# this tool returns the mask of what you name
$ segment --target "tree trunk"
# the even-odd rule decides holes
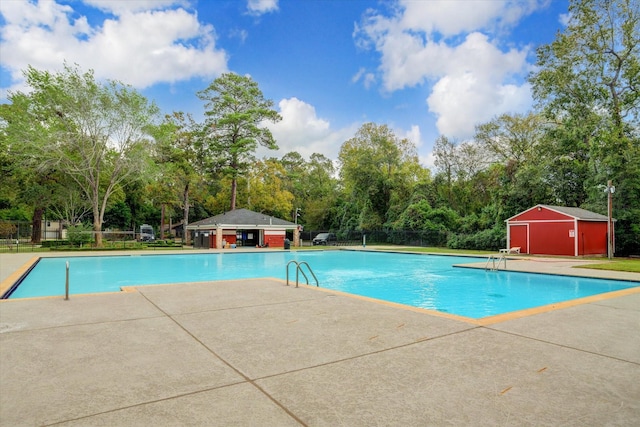
[[[99,220],[95,220],[93,225],[93,229],[95,233],[95,246],[99,248],[101,248],[103,245],[101,229],[101,224]]]
[[[236,203],[237,187],[237,179],[235,176],[232,180],[231,193],[231,203],[230,210],[235,210]]]
[[[184,189],[183,196],[183,241],[186,246],[190,245],[190,233],[187,229],[189,222],[189,186],[188,182]]]
[[[42,223],[44,212],[44,208],[40,207],[35,207],[33,217],[32,224],[32,228],[31,243],[36,244],[40,244],[42,235]]]
[[[164,230],[165,218],[165,204],[162,204],[161,207],[161,216],[160,235],[160,240],[164,240],[165,236]]]

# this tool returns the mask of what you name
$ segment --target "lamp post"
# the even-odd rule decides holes
[[[294,219],[294,223],[297,224],[298,218],[300,216],[301,208],[296,208],[295,211]]]
[[[612,181],[608,180],[607,186],[604,191],[608,194],[608,213],[607,236],[607,240],[608,258],[612,260],[614,250],[613,239],[613,234],[612,211],[612,196],[615,191],[615,186],[612,185]]]

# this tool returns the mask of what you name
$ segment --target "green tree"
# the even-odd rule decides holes
[[[439,169],[433,184],[437,197],[433,201],[435,206],[444,206],[452,208],[460,215],[479,212],[488,201],[488,193],[483,186],[484,182],[480,177],[482,172],[488,167],[490,157],[479,143],[468,141],[458,144],[450,140],[445,136],[441,136],[436,139],[433,152],[435,159],[435,165]]]
[[[175,112],[170,115],[166,115],[163,122],[153,132],[156,141],[155,160],[160,169],[158,179],[162,194],[161,201],[172,206],[178,206],[182,209],[183,227],[184,231],[189,223],[190,197],[195,187],[203,183],[202,175],[204,171],[202,145],[197,141],[201,131],[200,127],[191,116],[182,112]],[[190,233],[185,233],[185,244],[190,245]]]
[[[248,169],[246,175],[238,179],[237,192],[237,207],[245,208],[255,211],[283,218],[289,218],[292,211],[293,194],[285,187],[286,173],[281,163],[275,159],[255,160]],[[232,177],[226,176],[220,179],[221,188],[208,199],[207,207],[214,212],[224,212],[227,208],[231,189],[230,182]]]
[[[433,154],[435,158],[434,163],[439,172],[439,177],[438,182],[444,184],[437,187],[442,190],[442,196],[448,206],[453,205],[453,186],[455,179],[455,172],[458,161],[458,153],[456,149],[456,143],[445,136],[441,135],[436,140],[434,145]]]
[[[545,133],[545,123],[539,115],[530,113],[525,115],[513,114],[504,114],[486,123],[477,126],[474,139],[481,147],[486,156],[493,162],[498,162],[504,164],[511,162],[516,165],[533,162],[540,159],[540,147],[543,141]]]
[[[201,142],[203,150],[211,161],[212,172],[220,172],[231,179],[230,210],[236,209],[238,178],[246,173],[250,165],[253,154],[259,144],[270,149],[277,149],[277,145],[270,131],[264,126],[264,122],[276,122],[282,119],[273,108],[273,101],[265,99],[257,83],[247,76],[242,76],[232,73],[225,73],[216,79],[205,89],[197,93],[198,97],[205,102],[206,118]]]
[[[307,163],[305,173],[303,178],[305,185],[305,197],[304,201],[300,206],[302,223],[310,229],[331,229],[331,223],[333,214],[332,207],[335,207],[338,188],[338,182],[335,176],[336,170],[332,160],[321,154],[317,153],[313,153]]]
[[[288,218],[293,208],[292,202],[294,198],[293,194],[284,187],[284,182],[286,178],[286,173],[280,162],[273,160],[257,161],[252,167],[251,172],[248,178],[247,188],[249,209],[282,218]]]
[[[385,125],[377,125],[373,123],[368,123],[361,126],[354,137],[345,142],[339,151],[340,175],[347,197],[354,206],[357,217],[358,227],[362,229],[380,229],[388,222],[394,220],[390,216],[391,203],[396,192],[403,192],[416,182],[415,169],[407,166],[412,163],[419,166],[415,145],[406,139],[400,139]],[[348,223],[352,223],[352,217]]]
[[[146,131],[157,113],[157,108],[133,89],[118,82],[110,81],[104,84],[96,82],[92,71],[81,73],[78,68],[65,65],[63,72],[51,73],[30,67],[25,71],[26,83],[33,90],[27,95],[18,92],[9,94],[9,100],[13,102],[27,96],[29,103],[28,108],[24,110],[25,122],[37,124],[46,130],[37,139],[32,132],[23,142],[30,150],[42,170],[55,170],[73,180],[91,203],[93,218],[93,229],[96,233],[96,246],[102,246],[101,230],[105,212],[110,198],[126,181],[140,179],[147,164],[149,146]]]
[[[639,181],[640,105],[640,0],[571,0],[569,7],[569,23],[553,42],[538,49],[537,71],[530,76],[535,99],[547,118],[557,126],[562,145],[555,154],[567,164],[577,166],[566,172],[575,174],[581,179],[586,199],[576,200],[586,208],[606,213],[606,202],[599,187],[611,179],[616,187],[618,196],[614,198],[614,210],[617,214],[616,241],[621,253],[640,252],[640,185]]]
[[[298,152],[291,152],[284,155],[280,161],[286,173],[286,179],[283,183],[284,187],[294,195],[292,210],[289,215],[292,221],[295,221],[295,210],[299,209],[298,222],[313,230],[324,229],[330,229],[331,217],[333,213],[331,208],[335,205],[336,200],[337,182],[335,178],[335,167],[331,159],[319,153],[313,153],[307,162]]]
[[[131,222],[132,216],[131,211],[129,207],[123,200],[119,202],[115,203],[106,211],[104,218],[105,225],[109,227],[113,227],[120,230],[129,230],[131,226]]]
[[[1,194],[13,211],[16,205],[23,204],[31,208],[32,234],[31,239],[32,243],[40,243],[42,233],[41,226],[45,210],[50,202],[53,189],[56,184],[54,168],[43,168],[40,160],[35,154],[33,147],[43,143],[50,131],[38,121],[32,120],[29,116],[29,111],[33,110],[31,98],[21,93],[13,94],[12,104],[5,104],[0,112],[2,116],[2,120],[3,170],[3,182]]]
[[[546,126],[541,116],[530,113],[525,115],[514,115],[504,114],[486,123],[477,126],[474,139],[480,146],[483,152],[494,162],[491,172],[497,180],[494,184],[493,192],[494,196],[493,200],[498,206],[498,210],[501,214],[498,220],[502,220],[508,217],[539,203],[552,203],[554,199],[550,185],[547,178],[549,157],[544,145]]]

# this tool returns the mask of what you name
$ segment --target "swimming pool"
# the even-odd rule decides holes
[[[277,252],[189,254],[171,255],[138,255],[95,257],[42,258],[14,291],[9,298],[64,295],[65,263],[70,263],[70,286],[72,294],[78,294],[119,291],[124,286],[268,277],[285,278],[285,266],[291,260],[307,262],[312,268],[322,287],[344,292],[477,319],[485,317],[633,287],[639,284],[631,282],[501,271],[497,272],[464,268],[454,268],[455,264],[482,262],[485,258],[388,253],[365,251],[285,251]],[[295,269],[292,264],[289,278],[295,280]]]

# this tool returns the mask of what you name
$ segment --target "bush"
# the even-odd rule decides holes
[[[54,248],[67,245],[69,244],[69,241],[65,240],[43,240],[41,243],[41,247],[44,248]]]
[[[447,242],[447,247],[454,249],[490,250],[497,250],[506,247],[506,234],[504,227],[497,226],[490,229],[483,230],[473,234],[455,234],[451,236]]]
[[[70,244],[75,245],[81,246],[84,244],[93,242],[94,238],[91,226],[82,224],[75,226],[69,226],[68,231],[68,239]]]

